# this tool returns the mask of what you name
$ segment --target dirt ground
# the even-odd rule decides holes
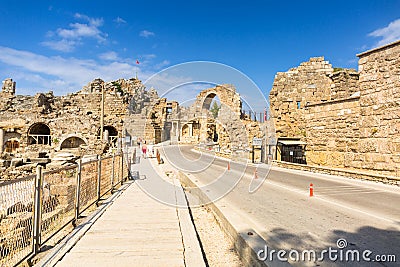
[[[223,266],[236,267],[243,266],[242,262],[240,261],[239,257],[230,241],[218,224],[212,212],[205,207],[200,207],[198,208],[192,208],[192,213],[196,228],[200,237],[206,256],[209,266]]]

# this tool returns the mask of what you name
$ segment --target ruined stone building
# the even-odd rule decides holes
[[[206,89],[198,94],[194,103],[188,107],[181,107],[177,101],[168,101],[164,98],[158,99],[152,103],[152,107],[147,113],[145,118],[142,112],[142,117],[135,115],[137,121],[147,121],[143,132],[140,136],[144,136],[146,140],[152,143],[157,143],[168,140],[173,144],[193,144],[215,150],[222,156],[247,158],[252,148],[252,139],[255,137],[264,138],[266,134],[267,123],[261,123],[250,119],[242,113],[242,103],[240,97],[233,85],[219,85],[215,87]],[[217,96],[220,101],[219,113],[215,116],[210,111],[210,106],[213,100]],[[260,161],[261,152],[257,151],[256,159]],[[131,124],[137,129],[141,126],[138,124]]]
[[[43,157],[54,157],[55,152],[65,150],[79,155],[90,154],[100,154],[113,147],[117,147],[119,138],[125,137],[124,120],[129,114],[128,108],[131,104],[131,110],[141,109],[145,102],[151,97],[139,80],[135,79],[126,80],[122,79],[110,82],[105,82],[100,79],[96,79],[79,91],[65,96],[54,96],[53,92],[39,93],[34,96],[28,96],[16,95],[16,83],[10,79],[5,79],[0,94],[0,152],[3,156],[2,164],[6,167],[11,157],[21,157],[25,159]],[[100,137],[101,133],[101,126],[102,94],[104,99],[104,119],[103,128],[104,136]]]
[[[342,168],[393,176],[400,176],[400,41],[359,54],[359,70],[333,68],[331,64],[322,57],[313,58],[286,72],[276,74],[273,87],[270,93],[271,112],[274,119],[278,144],[275,157],[279,160],[312,165]]]

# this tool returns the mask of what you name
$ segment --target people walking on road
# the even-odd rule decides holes
[[[147,159],[146,158],[147,152],[147,148],[146,141],[144,141],[144,143],[142,145],[142,152],[143,158]]]

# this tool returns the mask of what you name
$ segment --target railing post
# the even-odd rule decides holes
[[[112,159],[112,166],[111,181],[111,193],[113,193],[114,187],[114,176],[115,170],[114,166],[115,162],[115,155],[113,152]]]
[[[124,179],[124,153],[122,150],[121,157],[121,186],[122,186]]]
[[[131,172],[132,159],[133,158],[129,157],[129,153],[127,151],[128,162],[128,166],[127,164],[128,168],[128,173],[127,180],[130,178]]]
[[[76,186],[75,205],[75,218],[73,222],[73,225],[76,226],[80,214],[79,209],[80,205],[80,201],[81,183],[81,167],[82,163],[81,158],[78,162],[76,178]]]
[[[41,224],[42,202],[42,195],[43,181],[43,177],[42,166],[38,165],[36,169],[35,189],[34,198],[34,212],[33,231],[32,239],[33,248],[33,252],[35,256],[38,252],[39,252],[41,243]]]
[[[101,165],[101,155],[98,155],[98,169],[97,186],[97,199],[96,204],[98,207],[100,199],[101,195],[101,168],[102,170]]]

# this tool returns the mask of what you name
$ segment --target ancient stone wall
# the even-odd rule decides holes
[[[274,120],[277,137],[299,137],[304,139],[305,135],[304,107],[307,103],[311,103],[330,100],[330,93],[333,83],[329,76],[333,71],[332,65],[322,57],[311,58],[308,62],[301,63],[299,67],[293,68],[286,72],[281,72],[277,73],[270,94],[270,103],[272,116]]]
[[[18,137],[19,147],[15,153],[43,150],[49,152],[59,149],[63,140],[70,137],[76,137],[83,140],[87,144],[82,147],[82,154],[89,153],[103,153],[104,145],[99,137],[100,127],[102,89],[104,86],[104,125],[106,129],[115,129],[119,137],[124,136],[124,123],[130,98],[134,98],[138,104],[143,94],[132,96],[144,88],[140,81],[135,79],[105,82],[100,79],[96,79],[84,87],[81,91],[63,96],[54,96],[52,92],[44,93],[39,93],[34,96],[23,96],[15,95],[15,82],[8,78],[3,84],[3,89],[1,93],[4,97],[0,99],[0,143],[3,152],[9,139]],[[47,145],[31,145],[30,129],[40,123],[44,128],[49,127],[51,139],[47,141],[46,137],[35,137],[38,142]]]
[[[251,148],[253,137],[265,138],[265,134],[261,129],[260,123],[251,120],[241,114],[242,103],[240,97],[233,85],[219,85],[203,90],[197,95],[196,100],[190,107],[179,107],[178,103],[174,101],[167,101],[164,97],[153,102],[152,109],[148,112],[144,138],[147,142],[156,143],[169,140],[172,143],[181,143],[198,145],[207,147],[207,149],[215,149],[225,155],[233,156],[238,151],[245,153],[240,157],[247,157]],[[220,101],[220,107],[217,116],[210,111],[210,106],[216,95]],[[255,157],[258,160],[260,156]]]
[[[360,107],[361,111],[360,132],[360,147],[364,155],[362,159],[367,162],[362,168],[376,170],[385,173],[389,172],[394,175],[400,176],[400,68],[400,41],[393,43],[358,55],[359,59],[360,85]]]
[[[359,75],[357,71],[350,69],[340,69],[338,70],[334,69],[334,72],[329,76],[332,81],[331,88],[330,98],[331,100],[347,98],[360,90],[358,83],[359,79]]]
[[[307,142],[306,151],[307,164],[313,165],[342,168],[367,172],[379,175],[400,176],[400,73],[399,69],[400,61],[400,41],[395,43],[359,54],[359,71],[339,69],[332,69],[328,63],[322,64],[322,58],[313,59],[287,72],[277,74],[270,96],[272,114],[274,118],[278,137],[298,137]],[[300,105],[296,106],[298,100]]]
[[[17,83],[10,78],[6,78],[2,83],[2,92],[0,93],[4,94],[15,95],[16,84]]]
[[[360,114],[359,97],[354,97],[340,100],[333,100],[309,105],[305,110],[306,131],[306,139],[307,143],[306,150],[306,154],[307,164],[312,165],[325,166],[356,169],[361,167],[361,163],[357,154],[358,147],[359,129]]]

